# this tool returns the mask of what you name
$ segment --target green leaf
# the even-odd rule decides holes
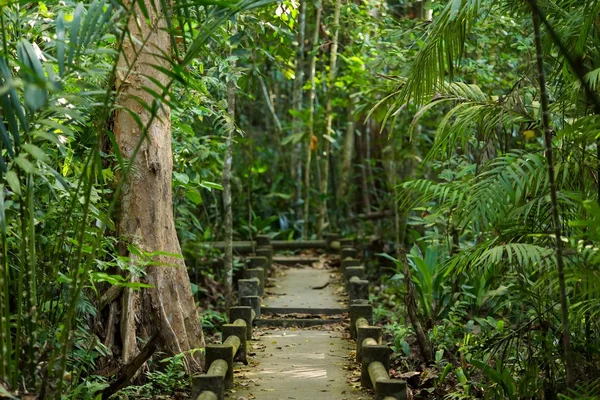
[[[2,142],[7,150],[9,157],[14,157],[14,153],[12,148],[12,144],[11,144],[9,135],[5,127],[4,122],[0,120],[0,138]]]
[[[403,339],[400,343],[401,347],[403,351],[406,356],[410,356],[410,347],[408,343],[404,340]]]
[[[48,93],[45,87],[46,79],[42,65],[35,51],[30,43],[26,40],[21,40],[17,46],[17,51],[20,62],[27,68],[21,69],[20,73],[25,83],[24,92],[23,90],[25,105],[30,111],[35,112],[44,106],[48,100]],[[34,73],[37,77],[33,75]]]
[[[16,194],[20,196],[22,192],[21,191],[19,179],[17,175],[17,173],[11,170],[6,173],[6,180],[8,183],[12,191]]]
[[[36,146],[32,144],[28,143],[22,145],[22,148],[28,153],[36,159],[40,161],[47,162],[49,162],[49,158],[45,152],[43,150]]]
[[[400,261],[398,260],[386,253],[378,253],[377,256],[380,256],[389,260],[393,262],[397,265],[400,265]]]
[[[435,361],[439,363],[440,362],[441,362],[443,358],[444,350],[440,350],[442,349],[438,350],[437,350],[435,354]]]
[[[14,160],[17,165],[19,165],[23,171],[29,174],[32,174],[36,172],[36,168],[35,167],[27,158],[22,155],[21,155]]]
[[[463,385],[467,384],[468,380],[462,368],[458,368],[455,370],[455,374],[459,383]]]
[[[270,193],[265,197],[270,198],[276,197],[281,198],[287,200],[288,200],[291,198],[291,194],[286,193],[282,193],[272,192],[274,193]]]
[[[305,133],[297,133],[285,137],[281,142],[281,145],[285,145],[290,144],[294,145],[298,143],[305,137]]]
[[[13,400],[18,400],[18,398],[11,395],[1,384],[0,386],[0,397],[7,398]],[[2,1],[0,1],[0,6],[2,5]]]
[[[75,54],[76,49],[78,48],[79,39],[79,33],[82,15],[84,11],[84,7],[83,3],[79,3],[74,13],[73,20],[71,24],[70,37],[70,47],[68,59],[68,65],[72,64]]]
[[[20,147],[20,131],[17,119],[20,121],[22,129],[27,133],[28,131],[28,127],[23,108],[20,102],[20,98],[16,90],[12,75],[4,59],[0,57],[0,80],[5,86],[10,88],[7,93],[0,95],[0,106],[3,110],[10,131],[14,140],[15,147]]]
[[[199,183],[201,187],[211,190],[209,189],[223,190],[223,186],[217,183],[207,181],[203,181]]]
[[[174,172],[173,171],[174,181],[182,185],[186,185],[188,184],[190,180],[188,175],[184,173]]]
[[[194,190],[187,190],[185,193],[185,197],[191,201],[196,205],[198,205],[202,204],[203,200],[201,195],[199,194],[197,190],[193,189]]]

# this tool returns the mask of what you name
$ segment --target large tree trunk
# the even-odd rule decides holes
[[[122,299],[121,337],[123,345],[123,362],[130,362],[138,352],[136,336],[149,337],[157,332],[165,352],[173,354],[205,346],[199,318],[192,295],[189,277],[183,260],[175,228],[172,207],[172,168],[170,110],[165,102],[161,102],[155,118],[137,100],[152,106],[154,99],[144,88],[161,93],[161,89],[147,77],[152,77],[166,86],[170,79],[151,65],[156,65],[166,68],[170,67],[161,55],[171,53],[169,35],[165,31],[164,10],[160,9],[161,2],[155,2],[157,10],[146,0],[150,17],[146,22],[139,7],[128,24],[129,32],[140,41],[126,40],[118,67],[123,71],[132,68],[131,74],[126,77],[121,72],[118,76],[116,86],[120,93],[119,104],[122,108],[117,110],[114,117],[114,131],[117,143],[124,158],[132,167],[121,192],[118,231],[123,251],[130,256],[132,264],[141,265],[144,257],[128,252],[129,244],[146,253],[159,252],[164,254],[151,256],[152,265],[145,268],[145,275],[141,278],[153,287],[139,291],[125,290]],[[202,360],[198,357],[189,355],[188,366],[190,370],[199,370]],[[146,133],[124,108],[138,115],[143,125],[148,126]]]

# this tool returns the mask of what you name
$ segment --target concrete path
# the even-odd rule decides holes
[[[302,268],[291,268],[284,271],[282,276],[278,276],[275,282],[276,286],[265,288],[269,296],[263,300],[262,304],[267,307],[277,307],[281,308],[288,307],[324,308],[328,307],[337,308],[344,306],[340,303],[341,299],[335,292],[335,286],[332,282],[326,287],[322,289],[312,289],[316,287],[320,287],[333,280],[330,275],[335,275],[331,270],[325,269],[319,269],[308,267]]]
[[[281,400],[318,400],[322,399],[341,400],[350,400],[369,399],[368,395],[361,391],[357,381],[354,385],[347,381],[357,380],[360,375],[353,375],[351,370],[350,343],[342,339],[342,333],[338,331],[302,330],[289,329],[266,331],[259,341],[253,341],[250,345],[251,351],[257,354],[253,357],[255,362],[239,371],[235,379],[237,391],[229,396],[234,399]]]
[[[339,324],[309,329],[296,328],[257,330],[258,340],[252,340],[249,344],[249,350],[252,354],[250,365],[236,368],[235,387],[234,392],[228,395],[230,399],[241,400],[318,400],[322,399],[335,400],[367,400],[373,397],[360,389],[359,378],[353,358],[353,343],[343,339],[346,328]],[[276,287],[267,289],[268,297],[263,300],[263,305],[271,307],[283,307],[338,308],[342,306],[337,283],[340,279],[339,272],[327,269],[306,267],[285,270],[282,276],[277,276]],[[327,281],[332,281],[327,287],[317,290],[311,288],[324,285]]]

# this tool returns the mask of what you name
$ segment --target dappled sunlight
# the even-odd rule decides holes
[[[266,375],[276,374],[279,375],[283,375],[287,378],[296,379],[302,379],[306,378],[315,379],[326,379],[328,375],[326,370],[322,368],[310,366],[295,366],[292,370],[282,371],[280,369],[270,368],[260,371],[259,375],[265,374]]]

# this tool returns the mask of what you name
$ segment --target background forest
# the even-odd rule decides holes
[[[272,1],[211,2],[207,1],[0,1],[0,248],[0,397],[103,398],[116,392],[116,398],[148,397],[186,390],[199,343],[191,341],[177,354],[168,343],[132,387],[112,387],[119,368],[154,339],[148,323],[125,318],[127,307],[116,300],[149,289],[148,271],[167,262],[187,267],[205,335],[221,320],[238,262],[205,242],[232,239],[247,240],[264,233],[279,239],[310,239],[331,231],[360,239],[371,275],[379,282],[377,315],[395,349],[395,371],[407,377],[415,398],[562,399],[600,399],[600,49],[600,0],[588,0]],[[153,248],[126,235],[126,194],[143,172],[133,159],[158,124],[171,136],[172,194],[159,210],[172,213],[181,248]],[[140,58],[151,83],[125,103],[121,98],[135,83],[130,74]],[[152,59],[145,59],[143,35],[134,39],[135,25],[148,39],[163,31],[162,42],[150,43]],[[128,153],[124,149],[125,119],[140,135]],[[144,343],[136,348],[136,331]]]

